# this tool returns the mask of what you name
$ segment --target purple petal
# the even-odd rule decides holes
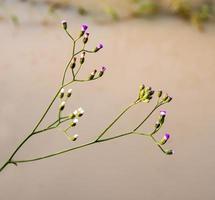
[[[163,116],[167,115],[166,114],[166,111],[160,111],[160,115]]]
[[[170,134],[166,133],[164,136],[164,137],[167,141],[170,137]]]
[[[83,24],[81,28],[82,31],[86,31],[88,29],[88,25],[84,24]]]
[[[99,43],[101,44],[98,44],[97,48],[101,49],[102,47],[103,49],[103,44]]]

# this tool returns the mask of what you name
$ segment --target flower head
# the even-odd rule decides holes
[[[64,29],[66,30],[67,28],[67,21],[66,20],[62,20],[61,23]]]
[[[97,46],[97,48],[101,49],[102,47],[103,49],[103,44],[99,43]]]
[[[103,48],[104,47],[102,43],[99,43],[94,50],[94,52],[96,52]]]
[[[160,115],[162,116],[166,116],[166,111],[162,110],[161,112],[160,110]]]
[[[82,24],[81,29],[84,33],[88,28],[88,25],[84,24]]]
[[[71,137],[72,141],[76,141],[78,139],[79,135],[77,134],[76,134]]]
[[[167,141],[170,137],[170,134],[166,133],[164,136],[164,137]]]
[[[84,112],[83,108],[79,107],[81,108],[78,108],[77,112],[78,110],[78,117],[81,117],[84,113]]]
[[[107,68],[104,66],[102,66],[101,71],[101,72],[105,72]]]
[[[170,138],[170,134],[168,133],[166,133],[160,141],[159,143],[160,145],[164,145],[169,139]]]

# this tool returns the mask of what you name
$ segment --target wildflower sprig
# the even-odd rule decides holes
[[[65,20],[61,22],[63,28],[71,40],[72,46],[72,54],[64,70],[61,84],[49,105],[48,105],[41,118],[30,133],[18,146],[0,169],[1,172],[7,165],[11,164],[18,165],[18,164],[36,161],[56,156],[78,149],[88,146],[130,135],[140,135],[150,137],[155,144],[166,154],[169,155],[174,151],[165,149],[163,147],[169,139],[170,135],[166,133],[159,141],[154,137],[164,124],[166,116],[166,111],[161,111],[157,122],[155,123],[153,131],[150,133],[144,133],[139,130],[143,125],[158,108],[163,105],[170,102],[172,99],[169,95],[165,94],[161,91],[158,91],[157,99],[155,107],[152,110],[139,124],[139,125],[133,128],[129,132],[123,133],[118,133],[118,135],[112,137],[108,136],[108,133],[113,126],[119,121],[121,117],[127,113],[130,109],[138,104],[149,103],[154,97],[155,91],[150,87],[145,87],[145,85],[140,86],[137,98],[128,106],[102,131],[97,136],[97,137],[86,143],[63,150],[29,159],[16,160],[15,156],[17,153],[30,138],[37,135],[45,132],[47,133],[54,129],[59,129],[71,142],[75,142],[79,138],[79,134],[73,132],[84,114],[84,109],[80,107],[73,111],[66,113],[68,108],[68,101],[72,100],[72,96],[75,91],[71,88],[66,88],[69,86],[71,87],[74,83],[87,82],[93,81],[103,77],[106,71],[106,67],[95,68],[89,75],[88,77],[80,78],[79,73],[84,67],[87,54],[95,53],[99,51],[103,48],[103,44],[99,43],[92,51],[85,48],[89,40],[88,26],[86,24],[82,24],[80,32],[76,38],[72,36],[68,30],[67,22]],[[56,114],[55,120],[45,125],[43,125],[44,120],[51,109],[58,103],[58,110]],[[76,45],[79,41],[83,44],[81,49],[77,49]]]

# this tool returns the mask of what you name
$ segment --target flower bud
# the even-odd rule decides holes
[[[99,50],[103,48],[103,44],[99,43],[94,50],[94,52],[98,52]]]
[[[144,83],[143,85],[142,83],[139,88],[141,90],[143,90],[145,87]]]
[[[72,93],[72,89],[69,89],[67,93],[67,96],[68,98],[71,97]]]
[[[71,119],[73,119],[77,116],[73,113],[69,115],[70,120]]]
[[[97,71],[96,68],[90,75],[88,79],[88,80],[92,80],[94,78]]]
[[[88,29],[88,26],[85,24],[84,23],[81,27],[80,37],[82,37],[87,29]]]
[[[170,138],[170,134],[166,133],[163,137],[159,142],[160,145],[164,145],[168,140]]]
[[[163,90],[159,90],[157,96],[158,94],[159,99],[161,97],[163,92],[161,91]]]
[[[83,40],[83,42],[85,45],[88,41],[89,33],[87,33],[89,32],[85,33]]]
[[[161,125],[159,121],[158,120],[155,124],[155,128],[158,129],[160,126]]]
[[[59,95],[59,99],[60,97],[62,99],[64,96],[64,89],[63,87],[60,91]]]
[[[65,103],[67,102],[63,101],[62,101],[59,107],[59,110],[62,111],[63,111],[65,107]]]
[[[161,112],[160,110],[160,115],[165,117],[166,115],[166,111],[162,110]]]
[[[77,117],[78,116],[79,117],[83,116],[84,112],[84,111],[80,106],[80,109],[79,107],[77,111],[78,111]]]
[[[170,149],[169,150],[165,150],[165,152],[167,155],[171,155],[175,153],[174,150]]]
[[[70,68],[71,67],[73,70],[75,68],[76,64],[76,62],[77,58],[75,56],[72,60]]]
[[[172,102],[172,97],[168,96],[168,99],[166,101],[168,104],[171,100]]]
[[[73,119],[73,120],[70,124],[71,127],[73,127],[77,125],[78,121],[78,119],[77,118]]]
[[[149,91],[149,95],[152,96],[154,94],[154,90],[150,90],[152,91]]]
[[[80,64],[83,64],[85,60],[85,53],[84,51],[81,55],[80,60]]]
[[[104,72],[106,71],[106,67],[103,66],[99,72],[99,77],[103,76]]]
[[[162,101],[165,102],[168,98],[168,94],[166,93],[163,98]]]
[[[160,111],[160,114],[159,123],[162,124],[164,123],[164,120],[166,116],[166,111]]]
[[[78,139],[79,135],[77,134],[76,134],[71,137],[72,141],[76,141]]]
[[[67,21],[66,20],[62,20],[61,23],[65,31],[67,28]]]

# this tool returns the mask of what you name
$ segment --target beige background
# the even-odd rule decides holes
[[[214,109],[215,96],[214,92],[215,80],[215,29],[214,24],[207,24],[205,33],[201,33],[181,20],[166,18],[155,20],[133,20],[105,25],[97,24],[92,18],[82,17],[70,12],[59,13],[58,17],[53,19],[52,25],[46,26],[41,25],[41,19],[47,15],[45,11],[19,4],[5,8],[10,13],[16,12],[20,17],[21,25],[16,27],[7,19],[0,22],[0,36],[1,40],[0,51],[0,88],[1,94],[0,105],[0,163],[4,162],[11,152],[32,128],[55,91],[61,78],[64,66],[71,52],[70,42],[58,24],[59,19],[64,18],[68,19],[71,30],[78,30],[81,23],[88,23],[90,27],[91,37],[88,48],[93,47],[101,40],[105,46],[103,51],[95,55],[89,55],[82,76],[86,76],[94,67],[106,65],[108,70],[104,77],[97,82],[75,86],[73,100],[70,105],[72,111],[81,105],[87,112],[74,132],[80,134],[80,139],[77,144],[84,142],[93,138],[110,122],[112,118],[136,97],[139,84],[143,82],[147,85],[151,85],[155,89],[163,89],[174,97],[174,101],[165,108],[168,112],[166,123],[158,137],[167,131],[171,133],[172,137],[166,146],[172,148],[177,152],[174,156],[166,156],[147,138],[135,136],[124,138],[94,146],[53,158],[33,163],[24,164],[17,167],[9,166],[0,176],[0,200],[16,200],[45,200],[49,199],[80,200],[86,199],[99,200],[138,200],[142,199],[211,200],[215,198],[214,184],[215,172],[214,122],[215,118]],[[28,158],[75,145],[66,140],[59,130],[48,134],[33,138],[19,153],[16,158]],[[113,134],[135,127],[153,106],[154,101],[148,105],[140,105],[131,111],[109,134]],[[159,112],[156,112],[143,130],[149,130],[157,118]],[[54,119],[55,115],[54,111],[47,119]]]

